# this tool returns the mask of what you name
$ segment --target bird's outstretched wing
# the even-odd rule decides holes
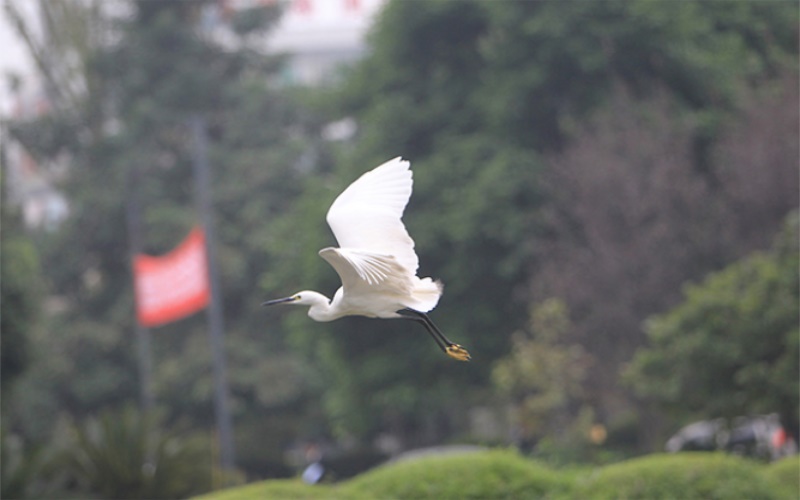
[[[378,254],[366,251],[328,247],[320,250],[319,255],[331,264],[340,276],[345,293],[350,296],[367,295],[378,292],[407,296],[413,288],[411,276],[398,262],[393,256]]]
[[[405,208],[412,192],[412,174],[409,168],[409,162],[397,157],[362,175],[337,197],[328,211],[327,220],[341,248],[356,249],[380,255],[393,256],[401,266],[414,275],[418,267],[418,258],[414,250],[414,243],[401,220]]]

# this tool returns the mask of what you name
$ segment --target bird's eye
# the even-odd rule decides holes
[[[301,300],[301,296],[302,295],[298,294],[294,297],[294,300]]]

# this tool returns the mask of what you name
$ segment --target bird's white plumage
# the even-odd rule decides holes
[[[373,253],[367,251],[329,247],[320,251],[320,255],[335,268],[346,282],[347,288],[352,289],[358,285],[391,287],[396,293],[409,293],[412,289],[410,276],[407,270],[401,266],[393,256]]]
[[[331,302],[331,309],[341,313],[383,317],[395,316],[397,310],[407,307],[426,312],[435,307],[441,294],[441,284],[428,278],[421,279],[416,276],[418,258],[414,250],[414,243],[401,220],[405,208],[411,195],[413,182],[409,162],[397,157],[362,175],[335,199],[328,212],[327,220],[341,248],[324,248],[319,254],[334,267],[342,281],[342,287]]]
[[[409,168],[409,162],[397,157],[364,174],[337,197],[328,211],[327,220],[341,248],[351,248],[395,257],[400,265],[412,273],[416,273],[418,266],[418,259],[414,249],[414,243],[403,225],[401,218],[412,192],[412,174]]]
[[[465,348],[448,340],[425,314],[436,306],[442,292],[442,284],[429,278],[417,278],[418,259],[414,249],[414,243],[401,220],[412,191],[412,176],[408,162],[397,157],[362,175],[336,198],[328,211],[327,220],[340,246],[324,248],[319,253],[339,274],[343,285],[336,292],[332,300],[313,290],[301,291],[290,297],[265,302],[264,306],[284,303],[309,306],[308,316],[317,321],[330,321],[350,315],[384,318],[407,317],[421,322],[444,352],[455,359],[467,362],[471,357]]]
[[[342,280],[342,288],[333,299],[337,306],[346,313],[380,317],[393,316],[395,312],[403,307],[402,302],[412,297],[413,287],[412,277],[393,257],[348,249],[327,248],[320,251],[320,255],[330,263]]]

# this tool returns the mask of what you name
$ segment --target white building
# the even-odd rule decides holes
[[[365,50],[364,38],[377,13],[387,0],[293,0],[281,2],[274,0],[219,0],[209,7],[204,18],[204,26],[224,40],[227,26],[233,15],[254,7],[280,5],[283,10],[283,14],[278,24],[263,40],[265,51],[286,54],[288,58],[288,64],[284,71],[283,77],[286,84],[314,85],[322,83],[335,76],[339,66],[355,61],[362,56]]]

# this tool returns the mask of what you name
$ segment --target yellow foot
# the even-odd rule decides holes
[[[452,344],[446,347],[446,351],[449,356],[457,360],[462,361],[470,361],[471,357],[467,350],[461,346],[457,344]]]

